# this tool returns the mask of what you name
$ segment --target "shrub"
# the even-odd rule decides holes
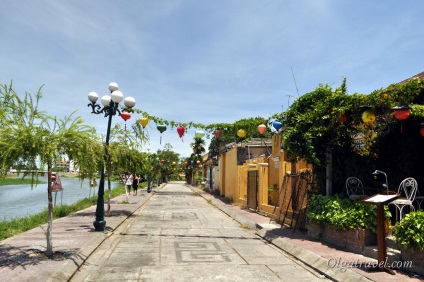
[[[319,225],[330,225],[336,229],[345,230],[365,228],[370,230],[376,233],[377,221],[377,210],[375,205],[365,205],[360,202],[360,200],[353,201],[347,198],[342,198],[335,196],[330,197],[321,195],[310,195],[308,200],[307,215],[310,221]],[[386,218],[390,218],[391,215],[387,207],[385,207],[385,214]]]
[[[402,245],[406,248],[417,248],[424,252],[424,211],[419,211],[415,212],[411,212],[404,217],[400,221],[396,223],[395,227],[393,229],[393,233],[396,238],[396,241]]]

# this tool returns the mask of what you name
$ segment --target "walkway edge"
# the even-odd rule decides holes
[[[93,232],[93,238],[88,241],[74,254],[72,259],[65,262],[62,267],[55,271],[52,275],[47,281],[50,282],[54,282],[69,281],[94,251],[109,237],[125,222],[146,204],[149,200],[155,193],[148,193],[148,197],[141,202],[138,207],[134,210],[126,217],[122,217],[118,223],[108,232]],[[163,186],[157,188],[159,189],[163,188]],[[85,212],[83,210],[78,212]],[[121,195],[115,198],[121,197]]]
[[[328,260],[314,253],[294,244],[288,240],[285,239],[274,234],[265,229],[256,230],[258,235],[279,248],[291,255],[295,257],[307,265],[330,278],[339,281],[373,281],[351,270],[347,269],[343,270],[342,272],[340,268],[332,268],[328,266]]]

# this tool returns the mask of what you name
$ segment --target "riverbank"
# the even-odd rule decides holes
[[[47,223],[48,217],[48,213],[47,208],[41,212],[34,215],[29,216],[21,218],[13,219],[9,221],[0,221],[0,241],[5,239],[19,234],[44,224]],[[97,201],[97,195],[92,197],[86,198],[80,200],[73,204],[69,205],[56,205],[53,210],[53,218],[55,219],[67,216],[73,213],[87,208],[91,206],[96,205]],[[111,198],[113,198],[126,193],[123,185],[119,185],[111,190]],[[105,203],[107,202],[108,194],[106,191],[104,198]]]
[[[46,183],[37,179],[23,178],[0,178],[0,186],[5,185],[15,185],[28,184],[32,184],[36,185],[37,184],[41,184]]]

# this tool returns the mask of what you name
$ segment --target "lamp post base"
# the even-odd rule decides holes
[[[151,193],[151,182],[150,171],[148,174],[148,183],[147,192],[150,193]]]
[[[100,220],[96,219],[93,223],[95,230],[96,231],[105,231],[105,229],[106,221],[101,219]]]

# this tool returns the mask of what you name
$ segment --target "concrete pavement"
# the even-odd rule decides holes
[[[0,247],[0,278],[5,281],[68,281],[72,276],[72,281],[97,281],[101,280],[120,281],[280,281],[296,279],[314,281],[331,279],[338,281],[422,281],[399,271],[394,276],[384,272],[370,272],[356,268],[343,268],[328,263],[340,259],[347,261],[365,261],[371,259],[358,255],[338,250],[309,239],[302,232],[278,228],[268,224],[269,218],[223,202],[219,197],[215,197],[196,188],[186,186],[182,183],[170,183],[148,195],[144,189],[139,190],[139,196],[130,196],[130,204],[120,204],[126,197],[122,196],[115,199],[111,209],[112,217],[106,217],[107,229],[105,233],[93,231],[94,207],[55,221],[53,227],[53,246],[57,254],[54,259],[47,260],[42,254],[45,249],[46,241],[43,228],[37,228],[3,241]]]
[[[288,255],[255,234],[253,230],[245,228],[199,196],[188,187],[178,183],[170,183],[158,191],[143,208],[139,210],[124,224],[119,227],[96,251],[75,274],[71,281],[102,281],[106,280],[117,281],[282,281],[286,280],[319,281],[329,281],[324,276]]]

